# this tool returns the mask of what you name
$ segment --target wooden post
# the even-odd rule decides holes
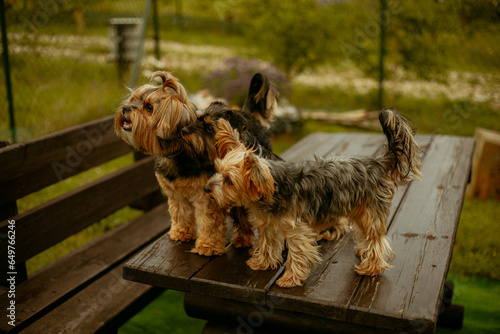
[[[469,198],[476,197],[480,199],[485,199],[489,197],[493,197],[500,200],[500,133],[486,129],[478,128],[475,133],[476,145],[474,151],[472,165],[471,180],[466,193]]]

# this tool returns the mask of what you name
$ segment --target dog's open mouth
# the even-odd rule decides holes
[[[122,116],[120,120],[120,124],[121,128],[125,131],[131,131],[132,129],[132,122],[129,120],[124,116]]]

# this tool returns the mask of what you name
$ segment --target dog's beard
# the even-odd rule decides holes
[[[121,139],[131,146],[135,148],[137,148],[137,146],[135,142],[134,143],[134,138],[131,131],[126,131],[122,129],[120,131],[120,135]]]

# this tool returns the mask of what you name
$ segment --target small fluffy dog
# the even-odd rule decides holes
[[[146,84],[133,91],[117,112],[115,120],[115,132],[126,142],[139,151],[156,156],[155,174],[161,187],[165,190],[168,197],[169,209],[172,219],[172,224],[169,234],[172,240],[187,242],[196,238],[194,252],[205,256],[220,255],[225,253],[227,208],[222,208],[205,196],[203,189],[209,178],[215,171],[214,162],[216,151],[209,148],[194,151],[181,136],[182,129],[197,120],[196,108],[190,101],[184,87],[170,73],[158,71],[152,74],[151,80],[161,78],[161,85]],[[270,118],[276,103],[274,88],[264,75],[256,74],[251,82],[247,99],[243,108],[247,114],[262,120],[265,125]],[[239,241],[236,246],[250,246],[247,239]],[[248,232],[248,228],[242,227],[241,236]]]
[[[385,109],[380,112],[379,119],[388,141],[384,154],[376,157],[333,157],[326,159],[316,157],[315,160],[298,162],[272,161],[260,157],[257,152],[241,144],[238,132],[234,131],[228,122],[221,121],[220,130],[216,135],[218,147],[226,147],[224,157],[215,161],[217,173],[208,180],[205,190],[221,207],[244,206],[248,209],[248,218],[251,224],[259,229],[259,240],[247,264],[254,270],[265,270],[278,267],[283,261],[282,254],[286,242],[288,250],[285,273],[276,283],[282,287],[298,286],[308,277],[310,269],[320,258],[316,243],[319,233],[333,227],[336,232],[345,231],[345,218],[352,222],[355,230],[356,252],[362,262],[354,267],[357,273],[363,275],[375,275],[389,267],[394,255],[386,235],[386,226],[392,199],[398,184],[414,179],[421,179],[420,148],[414,138],[410,122],[393,109]]]
[[[240,110],[232,110],[224,103],[220,101],[216,101],[211,103],[209,107],[199,116],[196,121],[182,129],[182,137],[189,146],[191,151],[201,156],[207,152],[217,152],[215,134],[218,133],[220,121],[225,120],[231,125],[232,129],[237,131],[240,139],[246,148],[258,150],[263,158],[274,160],[283,160],[272,152],[272,148],[270,132],[263,128],[263,124],[246,109]],[[235,207],[230,209],[230,215],[233,221],[235,228],[231,243],[237,247],[251,247],[253,240],[253,232],[251,224],[247,221],[247,213],[245,207]],[[206,157],[206,159],[213,159],[213,157]],[[218,149],[220,155],[220,151],[225,148]],[[265,108],[271,108],[271,106]]]

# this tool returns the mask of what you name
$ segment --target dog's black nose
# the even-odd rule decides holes
[[[122,114],[124,114],[131,111],[131,107],[127,105],[124,105],[122,108]]]
[[[211,193],[211,189],[206,185],[204,186],[204,190],[207,194]]]

